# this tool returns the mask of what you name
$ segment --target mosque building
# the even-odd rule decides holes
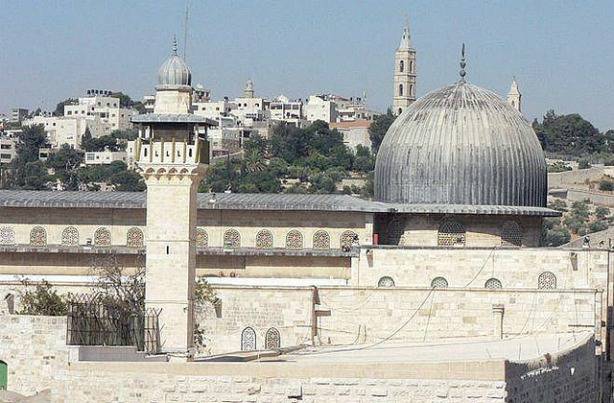
[[[550,368],[549,379],[533,373],[535,382],[567,383],[576,390],[597,389],[596,362],[609,362],[611,325],[608,313],[613,308],[610,250],[549,248],[540,245],[543,218],[561,215],[546,207],[547,177],[545,158],[534,131],[520,113],[520,95],[515,80],[507,103],[493,92],[467,82],[464,46],[459,77],[454,83],[415,99],[415,53],[406,27],[395,56],[394,111],[398,116],[386,135],[377,155],[374,180],[374,201],[338,194],[197,194],[196,189],[208,163],[207,129],[216,123],[191,113],[191,72],[174,47],[170,58],[160,67],[154,112],[132,118],[141,130],[134,158],[147,184],[146,193],[0,191],[0,297],[12,298],[19,286],[16,276],[26,276],[33,281],[46,279],[61,289],[72,291],[90,288],[92,259],[111,253],[127,268],[136,267],[140,256],[146,254],[147,306],[161,309],[162,351],[180,354],[192,348],[193,319],[207,335],[207,353],[277,349],[304,344],[335,345],[441,342],[447,340],[494,340],[511,343],[526,336],[554,339],[574,352],[549,357],[560,360],[556,370],[544,360],[512,367],[508,360],[500,382],[508,397],[544,393],[543,388],[527,386],[525,379],[533,368]],[[215,288],[221,304],[199,318],[191,314],[194,277],[203,275]],[[477,370],[463,375],[484,383]],[[423,372],[425,379],[437,371]]]

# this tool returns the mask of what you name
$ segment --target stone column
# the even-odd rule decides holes
[[[503,326],[504,304],[492,304],[493,322],[493,335],[495,339],[500,340],[503,338]]]

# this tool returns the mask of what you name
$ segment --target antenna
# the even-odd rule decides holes
[[[190,0],[186,0],[185,14],[184,25],[184,35],[183,48],[184,46],[183,53],[183,58],[186,62],[187,60],[187,44],[188,30],[189,18]]]

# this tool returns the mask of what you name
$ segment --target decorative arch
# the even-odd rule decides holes
[[[256,334],[253,328],[247,327],[241,332],[241,351],[251,351],[256,350]]]
[[[133,248],[142,248],[144,245],[144,235],[141,229],[137,228],[138,227],[133,227],[128,230],[127,235],[127,246]]]
[[[340,246],[342,249],[347,248],[351,248],[358,240],[358,236],[354,231],[348,230],[343,232],[340,238]]]
[[[286,248],[291,249],[302,249],[303,247],[303,236],[301,232],[297,230],[291,230],[287,233],[286,238]]]
[[[273,235],[270,230],[263,229],[258,232],[256,236],[256,247],[259,248],[272,248],[273,246]]]
[[[241,236],[239,232],[235,229],[229,229],[225,231],[223,238],[223,246],[226,248],[239,248],[241,245]]]
[[[380,278],[378,282],[378,287],[384,288],[389,287],[395,287],[395,284],[394,279],[388,276],[384,276]]]
[[[208,245],[208,234],[206,230],[202,228],[197,228],[196,231],[196,245],[199,247],[207,247]]]
[[[502,284],[501,281],[496,278],[489,278],[485,283],[484,287],[490,289],[500,289],[502,288]]]
[[[273,327],[268,329],[265,335],[265,349],[269,350],[273,350],[281,348],[280,347],[280,334],[278,330]]]
[[[466,242],[466,232],[465,228],[463,224],[453,219],[449,218],[441,222],[438,232],[438,246],[465,246]]]
[[[398,114],[399,116],[402,112],[402,108],[400,106],[398,109]]]
[[[15,244],[15,233],[13,228],[8,226],[2,226],[4,227],[0,227],[0,244],[7,245],[11,245]]]
[[[314,233],[313,238],[313,248],[316,249],[329,249],[330,247],[330,236],[327,231],[321,230],[319,230]]]
[[[41,226],[37,226],[33,227],[30,233],[30,245],[37,246],[46,246],[47,244],[47,234],[45,229]]]
[[[400,72],[404,72],[404,67],[405,69],[404,63],[403,59],[402,61],[401,59],[399,65],[399,70]]]
[[[65,228],[62,232],[61,241],[62,245],[69,246],[74,246],[79,245],[79,233],[77,229],[74,226],[70,226]]]
[[[413,68],[414,66],[413,61],[410,60],[409,63],[409,72],[411,73],[413,72]]]
[[[517,222],[513,221],[506,221],[503,225],[501,229],[501,246],[515,246],[519,247],[522,246],[523,236],[523,230]]]
[[[449,285],[447,280],[443,277],[435,277],[431,282],[431,288],[448,288]]]
[[[541,273],[538,278],[538,289],[556,289],[557,287],[557,279],[554,273],[547,271]]]
[[[99,246],[110,246],[111,244],[111,233],[108,229],[104,227],[100,227],[95,231],[94,236],[94,245]]]
[[[399,96],[403,96],[403,92],[404,90],[402,82],[401,84],[399,84],[398,88]]]

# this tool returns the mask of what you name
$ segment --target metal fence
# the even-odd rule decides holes
[[[150,353],[159,353],[159,334],[158,321],[159,311],[151,310],[138,310],[130,309],[120,303],[105,301],[95,296],[82,295],[71,299],[68,304],[67,325],[67,345],[115,346],[136,346],[138,351],[144,351]]]

